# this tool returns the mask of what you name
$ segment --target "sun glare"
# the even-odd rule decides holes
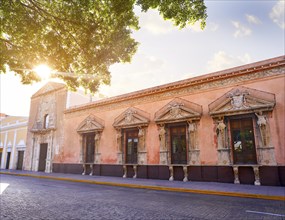
[[[43,64],[42,64],[40,65],[39,65],[33,69],[41,78],[43,80],[47,79],[49,78],[51,74],[51,70],[47,65]]]

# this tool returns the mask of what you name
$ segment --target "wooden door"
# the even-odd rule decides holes
[[[230,120],[231,134],[232,144],[233,154],[234,164],[257,164],[256,151],[254,137],[254,132],[253,127],[252,118],[242,118],[240,119],[234,119]]]
[[[45,171],[46,165],[47,152],[48,144],[46,143],[42,143],[44,144],[40,144],[40,151],[39,160],[38,171]]]
[[[181,126],[170,127],[170,132],[171,150],[171,163],[174,164],[187,164],[187,160],[186,141],[186,127],[185,125],[181,125]]]
[[[7,152],[7,158],[6,165],[6,169],[9,169],[10,160],[11,152]]]
[[[23,165],[24,151],[18,151],[18,157],[17,166],[17,170],[22,170]]]
[[[138,130],[136,129],[137,130],[132,130],[126,131],[126,155],[126,163],[131,164],[137,164],[137,157],[138,139]]]
[[[93,163],[94,161],[95,145],[95,133],[89,133],[91,134],[86,134],[86,138],[85,153],[85,162],[88,163]]]

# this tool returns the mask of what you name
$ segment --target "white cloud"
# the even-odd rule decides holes
[[[148,10],[148,12],[146,13],[142,13],[138,16],[140,16],[140,26],[150,32],[156,35],[169,33],[170,32],[176,29],[172,22],[168,20],[164,20],[159,14],[157,10]]]
[[[246,26],[242,25],[240,22],[236,21],[232,21],[232,23],[236,29],[235,34],[234,32],[234,36],[235,38],[247,36],[251,35],[252,31],[251,29]]]
[[[218,29],[219,25],[213,22],[211,22],[207,23],[205,28],[203,31],[200,26],[201,22],[199,21],[195,23],[192,25],[190,25],[186,28],[189,29],[193,32],[197,32],[208,31],[208,30],[214,32]]]
[[[252,24],[261,24],[262,23],[256,16],[252,15],[246,14],[246,18],[249,23]]]
[[[160,15],[159,14],[157,10],[150,10],[146,13],[141,13],[137,15],[140,17],[140,24],[141,28],[146,30],[151,33],[157,35],[170,33],[171,31],[175,31],[180,29],[174,25],[171,20],[164,20],[162,16]],[[200,26],[201,22],[199,21],[195,23],[187,26],[183,29],[181,31],[191,30],[193,32],[200,32],[208,30],[213,31],[213,32],[217,30],[219,26],[216,23],[212,22],[207,23],[207,24],[204,30],[202,30]]]
[[[214,32],[218,30],[219,26],[217,23],[211,22],[210,21],[208,28],[206,25],[206,30],[209,29]]]
[[[163,77],[162,76],[165,70],[165,62],[157,57],[151,56],[146,55],[141,53],[137,53],[133,58],[132,63],[124,64],[116,64],[112,65],[110,69],[112,76],[111,86],[100,86],[100,93],[108,97],[126,93],[143,89],[165,83],[165,79],[168,83],[169,78]]]
[[[215,53],[213,57],[210,61],[208,61],[207,69],[210,73],[211,72],[222,70],[233,67],[246,64],[251,62],[251,59],[250,55],[246,53],[242,56],[236,56],[230,55],[223,51],[218,51],[220,52]]]
[[[285,29],[285,1],[283,0],[279,0],[274,6],[271,11],[269,15],[269,16],[273,22],[277,24],[280,28]]]

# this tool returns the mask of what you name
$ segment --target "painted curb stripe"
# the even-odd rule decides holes
[[[73,182],[85,183],[111,186],[124,187],[142,189],[147,189],[164,191],[177,192],[193,193],[200,194],[216,195],[223,196],[241,197],[246,198],[252,198],[261,199],[272,200],[285,201],[285,197],[283,196],[274,196],[258,194],[241,193],[235,192],[214,191],[212,190],[201,190],[195,189],[177,188],[173,187],[155,186],[145,185],[133,184],[123,183],[109,182],[90,180],[86,180],[67,178],[63,177],[45,176],[41,176],[30,174],[24,174],[12,173],[0,172],[0,174],[11,175],[29,177],[44,179],[48,179]]]

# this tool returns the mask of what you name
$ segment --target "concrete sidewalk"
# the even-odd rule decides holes
[[[51,179],[56,180],[77,182],[113,186],[136,188],[144,189],[159,190],[178,192],[192,193],[205,194],[227,196],[241,197],[248,198],[255,198],[273,200],[285,201],[285,187],[275,186],[261,186],[225,183],[209,182],[196,182],[188,181],[190,182],[174,181],[163,180],[145,179],[139,179],[116,177],[98,176],[94,176],[74,174],[51,173],[37,172],[26,171],[10,170],[0,170],[0,174],[22,176],[46,179]]]

